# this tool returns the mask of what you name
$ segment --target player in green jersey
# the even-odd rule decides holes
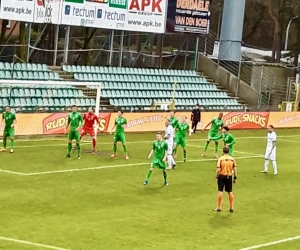
[[[3,128],[4,126],[3,137],[3,147],[0,151],[2,152],[6,152],[7,141],[7,137],[10,137],[11,141],[10,148],[11,146],[10,153],[13,153],[14,151],[14,128],[17,121],[16,122],[16,118],[15,114],[12,113],[10,108],[8,105],[5,109],[5,111],[4,113],[3,111],[1,124]]]
[[[232,156],[233,156],[233,146],[236,142],[234,137],[229,133],[229,129],[226,125],[222,130],[222,135],[219,135],[215,137],[210,138],[215,141],[221,139],[223,139],[225,145],[224,146],[228,148],[229,148],[229,155]]]
[[[168,146],[168,144],[162,139],[162,135],[159,131],[156,135],[156,141],[153,142],[153,146],[151,151],[148,157],[148,159],[150,159],[154,152],[154,158],[153,156],[152,162],[145,181],[144,180],[144,185],[147,185],[152,174],[155,167],[156,168],[160,169],[163,171],[164,183],[167,187],[169,185],[167,181],[167,175],[166,164],[165,162],[167,158]]]
[[[207,127],[208,128],[211,124],[211,127],[208,133],[208,138],[206,143],[204,147],[204,151],[202,154],[202,156],[205,156],[208,146],[211,140],[211,138],[216,137],[219,135],[219,131],[220,127],[223,128],[224,124],[222,119],[223,117],[223,113],[219,113],[219,116],[216,118],[215,118],[210,122],[206,125],[202,131],[203,133]],[[217,156],[218,149],[218,141],[215,141],[215,156],[217,159],[218,155]]]
[[[177,148],[180,144],[183,149],[184,161],[185,163],[186,159],[186,134],[187,134],[189,130],[189,125],[186,123],[187,117],[185,116],[182,117],[182,122],[179,122],[175,128],[176,132],[175,143],[173,153],[175,158],[177,157],[176,152],[177,152]]]
[[[72,150],[72,140],[75,140],[76,142],[76,146],[78,154],[78,159],[82,158],[81,157],[80,135],[80,128],[82,125],[83,124],[83,120],[82,116],[78,111],[77,113],[77,109],[76,105],[73,105],[72,107],[72,111],[69,115],[68,117],[68,121],[66,126],[66,130],[70,125],[70,130],[68,136],[68,152],[66,156],[67,157],[69,158]]]
[[[178,120],[175,116],[175,111],[171,111],[169,121],[170,119],[170,125],[175,129],[178,123]]]
[[[113,158],[117,157],[116,150],[117,152],[117,142],[119,141],[121,142],[123,146],[123,150],[125,155],[125,159],[129,159],[127,152],[126,142],[124,129],[127,125],[127,120],[123,117],[123,113],[122,111],[118,111],[118,116],[115,120],[115,123],[112,129],[112,131],[116,128],[114,135],[113,148],[113,153],[111,156],[111,158]]]

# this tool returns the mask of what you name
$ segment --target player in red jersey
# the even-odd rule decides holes
[[[84,124],[80,134],[80,138],[81,140],[83,136],[87,134],[89,134],[92,138],[93,152],[96,152],[96,141],[95,128],[96,124],[99,125],[99,121],[97,116],[94,114],[92,106],[88,108],[88,113],[83,114],[83,118]],[[76,148],[77,147],[74,147],[74,151]]]

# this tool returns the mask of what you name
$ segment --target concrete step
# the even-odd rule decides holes
[[[62,69],[62,67],[60,66],[48,66],[48,68],[52,71],[61,71]]]

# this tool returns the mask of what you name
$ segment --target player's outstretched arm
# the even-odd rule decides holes
[[[213,122],[209,122],[202,130],[203,133],[212,123]]]
[[[222,139],[223,137],[222,133],[221,135],[219,135],[215,137],[211,137],[210,140],[216,141]]]
[[[154,150],[152,149],[149,154],[148,157],[149,160],[152,156],[154,151]]]

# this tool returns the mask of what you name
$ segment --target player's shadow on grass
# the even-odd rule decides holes
[[[227,227],[232,225],[232,214],[231,214],[227,211],[226,211],[219,213],[213,212],[215,213],[211,218],[209,222],[212,228],[224,227],[228,228]]]
[[[153,186],[147,185],[143,187],[145,188],[141,190],[140,193],[144,195],[144,194],[149,195],[154,195],[152,194],[158,191],[163,189],[164,188],[169,188],[167,187],[166,186],[162,184],[163,185],[151,185]]]

